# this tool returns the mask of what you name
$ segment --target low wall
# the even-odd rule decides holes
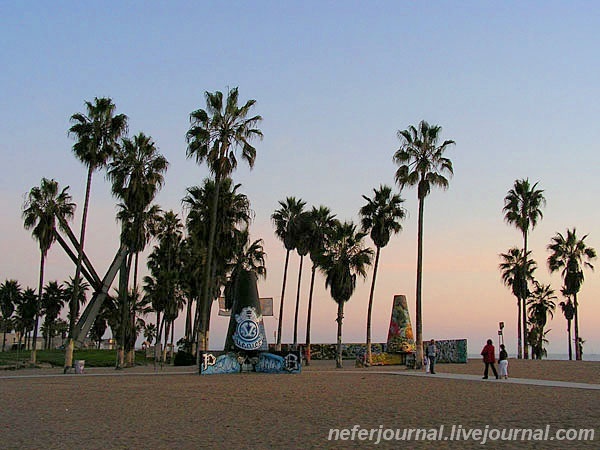
[[[467,339],[457,339],[455,340],[440,340],[435,342],[438,349],[438,363],[467,363]],[[337,354],[337,344],[311,344],[310,355],[311,353],[311,360],[334,360]],[[388,345],[384,343],[375,343],[371,345],[372,357],[375,363],[380,356],[386,360],[390,359],[391,355],[401,355],[399,360],[394,361],[395,364],[404,364],[406,353],[397,353],[388,350]],[[342,345],[342,358],[347,360],[352,359],[360,359],[366,351],[366,344],[362,343],[346,343]],[[282,344],[281,351],[289,351],[293,349],[293,344]],[[298,347],[304,352],[304,345],[300,344]],[[270,344],[269,348],[275,349],[275,344]],[[423,343],[425,348],[427,343]]]

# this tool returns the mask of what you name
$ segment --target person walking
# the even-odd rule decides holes
[[[499,367],[499,374],[500,378],[507,379],[508,377],[508,354],[503,343],[500,346],[500,350],[498,363]]]
[[[494,365],[495,361],[495,349],[492,340],[488,339],[486,344],[483,349],[481,353],[485,367],[483,379],[488,379],[488,370],[490,366],[497,380],[499,378],[498,374]]]
[[[435,374],[435,365],[437,353],[437,347],[434,339],[431,339],[428,345],[427,346],[426,352],[426,356],[429,362],[429,373],[434,374]]]

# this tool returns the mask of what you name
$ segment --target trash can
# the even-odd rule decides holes
[[[84,372],[85,360],[76,360],[75,363],[75,373],[78,374],[83,374]]]

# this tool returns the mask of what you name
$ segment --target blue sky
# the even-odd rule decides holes
[[[355,219],[365,195],[381,183],[392,184],[395,168],[391,158],[399,143],[395,132],[423,119],[443,127],[443,138],[457,141],[448,153],[456,171],[448,192],[434,192],[427,200],[425,214],[424,336],[467,337],[472,352],[496,332],[497,321],[505,320],[508,330],[515,330],[516,303],[498,277],[498,254],[522,242],[519,233],[502,222],[502,199],[517,177],[538,181],[548,200],[542,223],[532,232],[530,244],[539,266],[537,278],[559,290],[561,279],[545,270],[546,246],[555,233],[575,226],[591,246],[600,249],[597,168],[600,162],[599,89],[600,69],[598,63],[600,8],[595,2],[361,2],[29,2],[0,2],[0,93],[0,150],[3,160],[0,193],[2,209],[0,279],[16,278],[24,285],[36,286],[38,256],[35,244],[22,228],[20,210],[24,194],[45,175],[69,186],[76,202],[82,203],[86,171],[71,154],[72,141],[67,135],[70,114],[84,110],[83,101],[108,95],[130,119],[130,135],[142,131],[152,136],[171,164],[158,203],[180,213],[185,187],[200,183],[209,172],[185,157],[189,112],[204,106],[203,93],[239,86],[241,99],[257,99],[255,111],[263,116],[264,141],[258,143],[255,169],[240,166],[234,177],[248,196],[257,215],[252,234],[265,239],[270,277],[260,287],[261,295],[279,297],[284,253],[273,235],[269,217],[280,200],[292,194],[312,205],[327,204],[341,219]],[[402,192],[409,214],[402,233],[383,251],[376,302],[375,339],[385,340],[393,294],[405,293],[413,305],[416,258],[416,192]],[[114,201],[102,174],[95,174],[87,248],[100,268],[109,263],[117,246]],[[600,353],[598,273],[589,272],[581,294],[581,331],[588,353]],[[362,341],[369,277],[347,305],[345,341]],[[319,321],[313,340],[335,340],[335,306],[321,285],[318,302]],[[565,321],[559,311],[550,325],[551,353],[566,353]],[[57,247],[52,251],[48,277],[64,279],[74,272]],[[298,260],[292,260],[286,304],[286,324],[293,314]],[[213,338],[219,347],[223,327],[217,318]]]

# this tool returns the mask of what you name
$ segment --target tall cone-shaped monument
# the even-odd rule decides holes
[[[298,350],[282,352],[269,352],[258,292],[256,275],[252,272],[241,270],[236,274],[231,294],[232,302],[229,325],[225,343],[224,351],[220,352],[207,351],[202,353],[199,371],[201,375],[232,373],[237,373],[247,371],[269,373],[301,373],[301,356]]]
[[[229,326],[224,350],[236,352],[243,351],[248,352],[267,351],[268,347],[262,315],[257,286],[257,279],[254,273],[247,271],[240,271],[237,275],[233,295],[233,304],[231,311]]]

